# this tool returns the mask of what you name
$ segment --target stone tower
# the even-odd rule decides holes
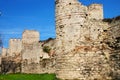
[[[79,40],[81,36],[80,33],[81,35],[80,29],[81,31],[80,27],[81,28],[86,20],[85,20],[87,12],[87,7],[82,5],[76,0],[56,0],[56,37],[58,49],[61,49],[61,51],[66,52],[67,52],[73,49],[75,46],[76,45],[79,43]]]
[[[31,44],[35,43],[39,41],[39,32],[38,32],[34,30],[26,30],[23,32],[22,39],[22,43],[25,44]]]
[[[56,73],[58,78],[65,80],[96,80],[94,79],[103,80],[105,76],[106,79],[104,80],[108,80],[108,75],[110,71],[109,66],[107,63],[106,57],[106,53],[107,51],[103,44],[99,44],[103,42],[103,38],[102,34],[104,33],[105,28],[109,25],[103,22],[102,23],[103,16],[103,12],[102,5],[98,4],[93,4],[89,6],[85,6],[81,4],[78,0],[56,0],[56,44],[56,52],[58,55],[56,61]],[[100,66],[102,66],[102,70],[101,68]]]
[[[66,53],[67,52],[74,49],[76,47],[74,46],[84,45],[84,43],[88,42],[92,42],[89,40],[95,41],[96,41],[96,40],[98,36],[100,31],[102,31],[103,27],[103,24],[99,23],[97,24],[95,23],[98,22],[98,21],[103,19],[103,8],[101,4],[93,4],[89,6],[85,6],[81,4],[78,0],[56,0],[56,37],[57,45],[55,46],[58,46],[59,51],[62,51]],[[93,34],[97,31],[95,30],[98,30],[97,34]],[[85,41],[88,40],[90,41]],[[57,53],[59,53],[58,51]],[[99,27],[98,25],[99,24]]]

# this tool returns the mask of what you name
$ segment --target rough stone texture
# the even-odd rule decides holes
[[[21,59],[20,54],[19,56],[13,57],[6,57],[2,58],[1,65],[1,73],[5,74],[8,73],[20,73],[21,71]]]
[[[107,56],[105,52],[109,52],[108,51],[104,49],[105,50],[100,50],[104,47],[96,46],[79,46],[77,47],[72,51],[68,53],[64,54],[58,58],[56,62],[57,62],[57,67],[56,65],[57,70],[56,73],[58,78],[62,78],[63,80],[65,79],[72,80],[70,79],[74,80],[78,79],[79,80],[95,80],[93,79],[100,80],[106,80],[111,79],[110,72],[111,74],[111,69],[109,65],[109,61]]]
[[[117,47],[119,51],[120,48],[119,46],[118,48],[119,43],[115,43],[119,41],[120,41],[118,36],[120,36],[118,32],[120,27],[116,22],[110,24],[106,22],[102,21],[103,17],[103,12],[102,5],[98,4],[93,4],[89,6],[84,6],[76,0],[56,0],[56,35],[57,33],[56,40],[56,53],[58,57],[57,56],[56,63],[56,71],[57,77],[64,80],[68,79],[69,80],[73,79],[74,80],[78,79],[79,80],[104,80],[115,79],[119,79],[119,68],[118,64],[119,60],[119,52],[118,50],[117,53],[117,59],[116,57],[114,62],[113,60],[114,58],[110,56],[115,55],[116,50],[114,49]],[[119,27],[112,27],[113,25]],[[118,68],[115,68],[115,66],[118,66]],[[108,43],[107,41],[109,41],[109,45]],[[117,41],[116,39],[117,36]],[[113,53],[112,55],[110,54]]]
[[[31,44],[23,44],[24,47],[22,51],[22,64],[23,62],[22,67],[22,72],[25,73],[55,73],[55,69],[54,67],[55,65],[54,58],[51,57],[54,55],[52,52],[48,53],[44,52],[43,49],[44,46],[49,46],[51,48],[51,52],[54,48],[54,40],[50,40],[50,39],[45,41],[39,42],[38,42]]]
[[[84,37],[91,38],[89,37],[94,35],[90,32],[94,32],[94,33],[96,32],[91,30],[92,29],[94,30],[96,26],[97,27],[101,29],[100,30],[101,30],[103,26],[102,27],[100,26],[105,24],[100,23],[98,23],[102,25],[98,25],[97,20],[95,24],[93,20],[93,22],[89,22],[92,21],[89,19],[96,19],[98,20],[103,19],[103,12],[102,5],[98,4],[93,4],[89,6],[88,7],[83,5],[79,2],[76,0],[56,0],[56,35],[57,33],[56,40],[57,44],[56,45],[58,49],[62,49],[59,51],[63,51],[67,52],[76,47],[74,46],[78,44],[81,44],[81,42],[86,43],[85,39],[84,38]],[[96,35],[100,35],[98,34],[96,33]],[[97,31],[99,32],[101,31]]]
[[[54,59],[48,58],[43,58],[45,59],[41,58],[39,62],[40,63],[37,63],[33,62],[28,64],[26,60],[23,61],[22,68],[22,72],[25,73],[55,73],[55,69],[56,70],[54,66],[55,66]]]
[[[37,46],[38,45],[34,46],[33,44],[31,45],[26,45],[24,46],[25,50],[24,48],[22,55],[23,60],[27,59],[28,63],[33,63],[31,62],[39,63],[40,57],[40,55],[42,51],[40,50],[42,50],[40,46],[39,45]]]
[[[56,0],[56,35],[57,35],[56,37],[57,45],[55,45],[59,47],[57,47],[60,51],[65,50],[65,52],[69,51],[75,47],[74,45],[76,44],[76,40],[79,39],[80,35],[77,34],[80,34],[80,25],[82,26],[84,24],[85,20],[85,14],[87,10],[87,7],[83,6],[79,3],[78,2],[77,0],[69,0],[71,1],[65,0]]]
[[[80,45],[75,47],[74,49],[70,51],[65,53],[64,50],[60,55],[60,52],[56,61],[56,71],[57,77],[62,79],[64,80],[68,79],[69,80],[96,80],[94,79],[101,80],[119,80],[120,78],[120,58],[120,33],[119,35],[120,27],[120,20],[114,21],[111,23],[106,23],[100,20],[100,21],[93,20],[89,21],[88,19],[88,23],[85,24],[85,26],[90,26],[91,29],[88,29],[89,30],[91,31],[90,35],[90,39],[82,39],[84,42],[84,44],[81,43]],[[87,29],[83,32],[83,34],[86,33]],[[86,35],[82,36],[83,37]],[[74,29],[73,27],[72,29]]]
[[[21,54],[22,48],[22,40],[20,39],[10,39],[9,44],[9,50],[8,55],[11,56],[15,56]]]
[[[38,32],[34,30],[26,30],[23,32],[22,39],[22,43],[25,44],[31,44],[35,42],[38,42],[39,40],[39,32]]]
[[[119,34],[120,30],[120,20],[119,16],[114,19],[112,21],[109,25],[111,26],[106,30],[108,37],[108,39],[105,39],[105,43],[112,49],[109,55],[110,65],[112,69],[111,75],[113,79],[114,80],[119,80],[120,78],[120,32]],[[118,18],[117,20],[115,19]]]

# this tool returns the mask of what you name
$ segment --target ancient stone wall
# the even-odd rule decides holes
[[[86,45],[86,44],[89,45],[100,44],[100,42],[101,42],[105,39],[107,35],[105,34],[105,30],[109,27],[108,23],[102,22],[102,20],[96,20],[92,19],[94,20],[87,20],[85,24],[80,28],[80,34],[81,38],[80,36],[79,41],[78,47],[80,45]],[[84,44],[82,44],[83,42]]]
[[[102,5],[98,4],[93,4],[89,6],[88,7],[83,5],[79,2],[77,1],[79,0],[56,0],[56,39],[57,45],[55,46],[59,46],[57,48],[62,50],[58,50],[61,51],[67,52],[76,47],[74,46],[81,43],[81,42],[85,42],[83,37],[87,37],[91,35],[93,36],[96,34],[91,34],[91,32],[94,33],[96,32],[91,30],[91,29],[95,29],[95,26],[99,28],[104,25],[103,23],[99,23],[100,25],[96,24],[98,23],[96,22],[97,23],[91,22],[91,19],[95,19],[98,20],[103,19],[103,12]],[[98,32],[100,32],[99,30]]]
[[[113,50],[109,53],[109,65],[110,65],[112,69],[112,73],[111,74],[113,80],[119,80],[120,78],[120,63],[119,65],[120,61],[120,32],[119,34],[120,30],[120,19],[116,20],[117,19],[112,19],[112,22],[108,24],[111,26],[107,29],[106,30],[108,36],[107,39],[106,38],[104,42]]]
[[[104,52],[110,52],[106,49],[102,50],[103,48],[104,47],[96,46],[79,46],[77,47],[72,51],[68,53],[64,54],[56,60],[57,64],[56,69],[57,69],[56,71],[57,77],[64,80],[68,79],[69,80],[96,80],[94,79],[99,80],[111,80],[111,76],[109,76],[111,72],[111,69],[108,63],[109,63],[109,60],[107,56]]]
[[[10,39],[9,44],[9,49],[3,48],[2,53],[2,73],[15,73],[19,72],[24,73],[54,73],[55,71],[55,66],[54,68],[55,62],[53,56],[53,51],[54,53],[53,49],[55,48],[54,43],[55,45],[54,39],[49,39],[45,41],[39,41],[39,32],[32,30],[27,30],[23,32],[23,36],[22,40],[20,39]],[[44,52],[43,49],[44,46],[49,46],[50,48],[50,49],[49,53]]]
[[[22,59],[25,60],[26,59],[28,63],[33,63],[31,62],[39,63],[40,56],[40,52],[41,52],[40,46],[36,46],[38,45],[34,46],[33,44],[29,45],[25,45],[22,55]]]
[[[45,43],[47,42],[41,42],[35,43],[31,45],[24,45],[26,46],[23,51],[22,56],[22,64],[23,62],[22,67],[22,73],[54,73],[56,69],[55,70],[55,66],[54,68],[55,64],[54,57],[52,60],[52,56],[51,53],[47,53],[43,51],[43,47],[45,46],[49,46],[52,50],[53,48],[52,49],[53,45],[53,42],[50,41],[50,44],[49,42]]]
[[[52,59],[48,58],[42,58],[42,56],[39,62],[39,63],[32,62],[28,64],[27,61],[24,60],[23,64],[22,65],[22,73],[40,73],[38,74],[45,73],[55,73],[56,69],[55,68],[55,64],[54,59],[50,58]]]
[[[103,10],[102,5],[98,4],[93,4],[87,7],[88,6],[84,6],[76,0],[56,0],[56,37],[57,35],[56,41],[57,43],[56,48],[56,52],[58,55],[56,61],[56,69],[57,69],[56,73],[58,78],[72,80],[70,79],[77,80],[75,79],[82,80],[96,80],[94,79],[101,80],[105,80],[112,79],[112,76],[110,76],[113,71],[112,72],[112,68],[110,65],[110,54],[112,49],[104,42],[108,37],[109,36],[106,30],[112,25],[102,21],[103,17]],[[118,32],[117,30],[116,34]],[[113,30],[112,33],[113,35]]]
[[[56,39],[50,39],[43,41],[39,41],[39,32],[38,32],[34,30],[26,30],[23,32],[22,39],[10,39],[9,49],[7,49],[3,48],[2,53],[2,64],[1,62],[2,68],[2,72],[5,73],[13,73],[17,72],[26,73],[56,73],[57,77],[64,80],[116,80],[120,80],[120,32],[120,25],[119,20],[109,23],[102,21],[103,17],[103,12],[102,5],[98,4],[93,4],[89,6],[85,6],[81,4],[78,0],[56,0]]]
[[[11,73],[20,73],[21,71],[21,56],[20,55],[15,57],[8,56],[0,58],[2,59],[1,62],[1,72],[2,74]]]
[[[85,16],[87,9],[87,7],[82,5],[76,0],[69,0],[71,1],[65,0],[56,0],[56,36],[57,34],[56,39],[57,43],[56,47],[58,44],[58,49],[63,49],[59,51],[65,50],[64,51],[66,52],[74,48],[76,46],[73,46],[77,43],[77,39],[79,39],[80,35],[79,36],[80,32],[80,26],[82,26],[84,24],[86,15]]]

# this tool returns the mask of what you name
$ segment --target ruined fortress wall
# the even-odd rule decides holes
[[[111,69],[108,63],[109,59],[107,59],[107,55],[103,52],[108,52],[107,53],[110,51],[104,50],[105,51],[100,50],[98,46],[90,47],[92,46],[78,46],[80,47],[75,47],[77,48],[73,51],[68,53],[61,56],[63,58],[58,58],[57,60],[57,64],[56,69],[57,67],[56,73],[58,78],[65,80],[65,79],[72,80],[96,80],[94,79],[101,80],[111,80],[111,77],[109,77],[110,72],[111,74]]]
[[[107,30],[109,37],[109,42],[111,40],[112,41],[117,39],[117,37],[119,42],[120,38],[120,32],[119,34],[120,30],[120,20],[116,21],[113,21],[110,25],[110,26]],[[114,33],[114,34],[113,35],[113,33]]]
[[[110,51],[107,52],[107,49],[102,48],[103,46],[102,42],[107,35],[103,32],[110,26],[106,23],[102,22],[103,16],[103,12],[102,5],[97,4],[93,4],[87,7],[88,6],[84,6],[76,0],[56,0],[56,31],[57,39],[56,37],[57,45],[56,53],[60,55],[57,56],[56,64],[57,62],[56,66],[57,72],[56,70],[57,77],[63,79],[63,80],[66,79],[71,80],[69,79],[88,80],[92,80],[96,79],[101,80],[104,78],[106,78],[106,80],[110,78],[108,74],[109,74],[110,70],[111,70],[109,64],[106,63],[108,63],[108,59],[106,59],[106,51],[108,54],[109,52]],[[102,61],[102,62],[100,65],[99,63]],[[101,68],[102,65],[102,70]],[[105,72],[103,71],[106,70]]]
[[[23,62],[22,67],[22,73],[48,73],[46,72],[51,73],[53,73],[51,72],[56,70],[54,69],[52,69],[49,64],[52,63],[49,59],[50,58],[48,54],[48,53],[43,52],[43,48],[40,46],[43,44],[39,43],[37,43],[30,45],[26,45],[26,47],[25,47],[23,52],[22,55],[22,64]],[[49,62],[46,63],[44,60],[46,60],[47,58]],[[47,68],[42,67],[42,66],[46,65],[45,66],[47,65]]]
[[[48,58],[49,59],[42,59],[38,62],[40,63],[33,63],[35,62],[28,64],[25,62],[23,62],[22,67],[22,73],[36,73],[34,74],[39,73],[39,74],[46,73],[55,73],[55,69],[56,70],[54,66],[54,61],[53,60]]]
[[[108,23],[102,22],[102,20],[96,20],[92,19],[94,20],[87,20],[87,21],[84,25],[84,26],[80,28],[81,30],[80,34],[81,36],[79,40],[80,42],[77,46],[82,45],[83,45],[83,44],[81,44],[81,42],[84,43],[85,46],[86,45],[92,45],[94,43],[100,44],[100,42],[102,42],[105,38],[107,35],[105,34],[105,30],[109,27]]]
[[[39,63],[40,59],[40,56],[42,55],[40,55],[42,51],[41,48],[42,47],[37,45],[38,43],[36,45],[32,44],[33,45],[25,45],[25,47],[22,54],[22,58],[23,60],[27,60],[28,65],[30,63],[34,63],[32,62],[36,63]]]
[[[9,42],[9,54],[7,55],[12,56],[19,55],[21,53],[22,49],[22,40],[20,39],[10,39]]]
[[[34,42],[38,42],[39,40],[39,36],[40,38],[39,34],[40,33],[34,30],[26,30],[23,32],[22,39],[22,43],[25,44],[33,44]]]

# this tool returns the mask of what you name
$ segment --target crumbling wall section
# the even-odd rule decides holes
[[[64,54],[56,60],[57,64],[56,69],[57,69],[56,71],[57,77],[63,80],[67,80],[65,79],[72,80],[110,80],[112,79],[110,75],[112,71],[110,70],[112,70],[110,66],[109,67],[109,62],[108,55],[105,53],[109,53],[109,50],[105,49],[102,48],[104,47],[98,46],[79,46],[77,47],[72,51],[68,53]]]
[[[45,59],[41,58],[39,62],[40,63],[37,63],[33,62],[28,64],[27,61],[28,60],[23,60],[22,69],[22,73],[36,73],[40,74],[45,73],[55,73],[55,69],[56,71],[55,66],[54,59],[50,58],[52,59],[48,58],[43,58]]]

